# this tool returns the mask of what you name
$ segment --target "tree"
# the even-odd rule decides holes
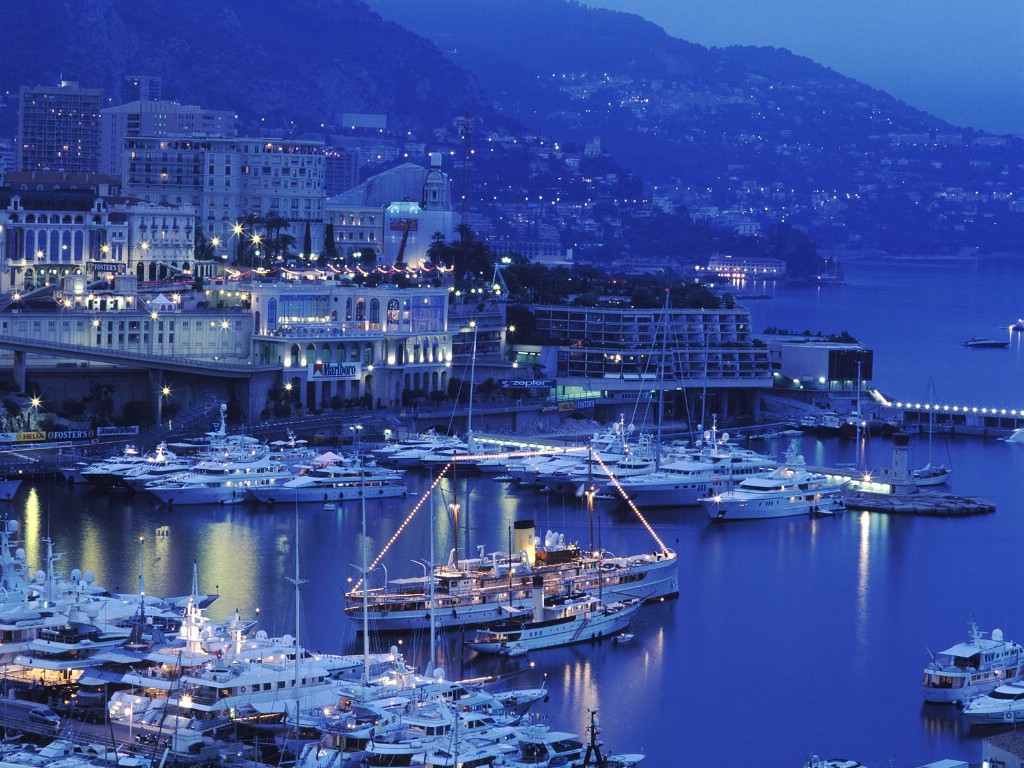
[[[339,261],[339,255],[335,240],[334,226],[332,222],[327,222],[325,229],[325,256],[330,263],[335,263]]]
[[[307,219],[305,227],[302,253],[308,258],[312,255],[312,249],[311,228],[310,223]]]

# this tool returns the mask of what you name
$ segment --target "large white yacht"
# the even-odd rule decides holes
[[[800,467],[784,466],[771,472],[746,478],[734,489],[701,499],[700,503],[712,520],[736,520],[774,518],[801,515],[828,515],[846,508],[841,485],[820,474],[810,472]]]
[[[600,551],[590,552],[565,542],[563,535],[548,531],[541,546],[535,537],[533,520],[514,523],[513,554],[497,553],[485,554],[482,546],[477,557],[462,557],[453,552],[447,564],[435,566],[430,575],[391,580],[382,588],[357,586],[346,593],[346,616],[358,622],[356,631],[361,631],[365,599],[367,620],[374,631],[428,630],[432,612],[436,626],[440,629],[488,624],[507,618],[510,610],[532,610],[534,577],[543,578],[545,595],[552,597],[573,593],[602,594],[607,601],[637,598],[648,601],[678,596],[678,555],[664,545],[652,552],[616,557]]]
[[[265,457],[245,460],[233,459],[219,461],[211,460],[199,462],[190,471],[146,484],[143,489],[164,503],[178,505],[211,504],[231,504],[243,502],[250,497],[249,490],[264,487],[277,487],[294,476],[284,465]]]
[[[542,578],[535,590],[533,610],[478,630],[465,642],[468,647],[480,653],[503,655],[515,655],[521,652],[562,646],[611,636],[624,630],[643,602],[638,599],[605,603],[594,595],[573,595],[551,599],[544,599]]]
[[[925,701],[941,703],[963,703],[977,696],[987,693],[1002,684],[1019,680],[1024,676],[1024,648],[1017,642],[1005,640],[1001,629],[994,629],[988,639],[975,623],[971,622],[968,640],[957,644],[935,655],[931,662],[925,667],[922,685]]]
[[[249,489],[250,496],[263,503],[295,503],[314,502],[327,503],[354,500],[364,497],[369,500],[407,496],[408,490],[403,480],[404,472],[399,470],[390,470],[372,465],[362,466],[334,454],[324,454],[314,459],[311,465],[301,473],[281,483],[254,486]]]

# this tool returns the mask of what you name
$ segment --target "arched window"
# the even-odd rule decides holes
[[[389,326],[397,325],[399,318],[399,302],[396,298],[388,301],[387,310],[387,322]]]
[[[50,260],[58,260],[60,252],[60,236],[57,230],[53,230],[50,232],[49,245],[50,245],[48,255]]]
[[[380,322],[380,318],[379,314],[380,308],[380,303],[378,299],[375,298],[370,301],[370,322],[371,326],[378,326]]]
[[[74,235],[74,261],[79,262],[83,261],[84,251],[84,237],[82,231],[77,231]]]
[[[357,299],[356,306],[356,321],[365,321],[365,299],[361,297]]]
[[[291,366],[294,368],[298,368],[300,364],[300,348],[297,344],[293,344],[291,348],[290,356],[291,362]]]
[[[36,241],[35,232],[32,230],[25,230],[25,246],[24,257],[30,259],[34,258],[36,248],[35,245]]]
[[[345,305],[345,321],[352,321],[353,302],[352,298],[346,298]]]
[[[268,314],[267,319],[267,330],[276,330],[278,322],[278,318],[277,314],[278,308],[278,301],[275,297],[269,300],[267,310]]]
[[[364,365],[372,365],[374,362],[374,349],[373,344],[367,343],[364,348],[364,352],[363,361]]]

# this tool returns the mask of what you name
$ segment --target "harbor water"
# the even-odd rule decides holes
[[[699,508],[652,510],[645,517],[665,543],[679,553],[680,597],[639,611],[630,644],[590,643],[513,658],[478,657],[462,650],[458,634],[445,637],[440,654],[449,677],[506,674],[511,685],[535,685],[546,679],[551,699],[533,710],[559,729],[585,733],[589,709],[599,710],[605,743],[613,752],[646,752],[646,766],[798,766],[811,754],[856,758],[868,766],[918,766],[944,757],[980,762],[980,732],[969,730],[955,708],[923,704],[919,681],[930,654],[967,639],[970,620],[987,632],[1000,627],[1008,639],[1024,639],[1024,578],[1017,570],[1024,543],[1024,446],[972,437],[945,436],[932,441],[932,461],[953,465],[952,493],[985,497],[997,506],[994,514],[962,518],[896,516],[851,510],[830,518],[711,523]],[[168,508],[144,496],[104,494],[47,482],[24,486],[7,513],[21,521],[29,562],[42,568],[43,538],[52,536],[64,570],[89,569],[111,591],[134,592],[138,589],[140,536],[145,591],[159,596],[188,593],[193,560],[198,564],[201,591],[221,594],[207,614],[220,619],[238,610],[272,634],[295,633],[292,577],[297,543],[303,579],[301,643],[322,651],[361,651],[353,622],[342,615],[344,591],[359,577],[361,508],[357,501],[337,508],[244,505]],[[850,333],[876,350],[875,384],[894,397],[922,397],[930,377],[941,400],[1020,408],[1024,370],[1019,339],[1006,350],[970,350],[960,346],[965,337],[997,335],[1024,312],[1013,263],[846,263],[847,285],[823,289],[771,287],[772,298],[751,303],[756,333],[769,326]],[[630,510],[599,506],[592,526],[580,499],[512,489],[484,476],[445,482],[411,520],[406,519],[430,478],[409,473],[410,497],[365,504],[371,557],[390,544],[387,554],[369,576],[370,585],[423,573],[423,560],[448,558],[457,534],[460,554],[506,550],[512,521],[532,518],[541,537],[549,529],[587,547],[591,535],[616,556],[656,549],[655,541]],[[809,464],[861,463],[870,468],[891,461],[891,441],[873,437],[861,454],[852,440],[803,436],[800,447]],[[407,635],[400,641],[407,658],[421,666],[429,655],[427,636]],[[776,437],[749,446],[780,457],[789,438]],[[914,438],[911,459],[915,466],[926,463],[927,442]],[[397,638],[372,636],[371,651],[385,650]],[[457,532],[447,509],[456,500],[460,507]]]

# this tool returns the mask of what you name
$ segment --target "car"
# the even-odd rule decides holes
[[[28,713],[28,721],[38,724],[49,726],[57,730],[60,725],[60,717],[51,709],[47,707],[38,707],[31,709]]]

